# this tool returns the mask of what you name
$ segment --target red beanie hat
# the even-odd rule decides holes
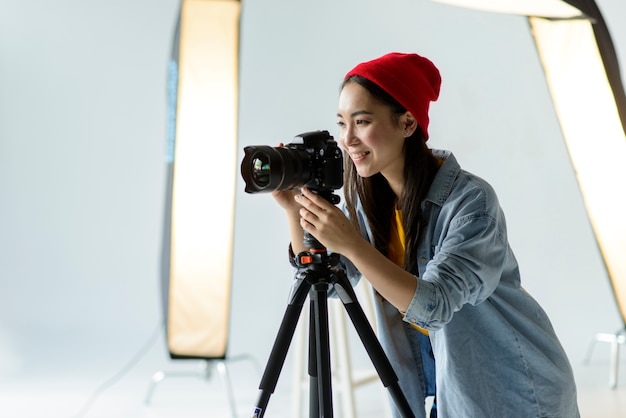
[[[424,140],[428,140],[429,106],[431,101],[436,101],[439,95],[441,80],[439,71],[430,60],[414,53],[409,54],[393,52],[373,60],[361,63],[347,73],[344,79],[356,75],[361,76],[373,82],[387,92],[412,114],[418,123],[424,136]]]

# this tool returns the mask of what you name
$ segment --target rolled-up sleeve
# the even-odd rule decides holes
[[[476,305],[488,298],[496,288],[501,278],[509,247],[503,239],[505,232],[504,219],[497,204],[493,213],[488,213],[484,200],[478,207],[466,207],[450,221],[446,232],[432,249],[432,259],[427,263],[414,295],[405,315],[404,320],[429,330],[437,330],[450,321],[455,313],[466,304]]]

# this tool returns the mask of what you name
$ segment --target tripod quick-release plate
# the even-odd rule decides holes
[[[296,255],[295,259],[295,263],[298,268],[314,269],[318,266],[322,266],[324,268],[328,268],[333,267],[337,265],[339,261],[339,254],[328,254],[326,250],[322,251],[315,251],[315,248],[310,251],[302,252]]]

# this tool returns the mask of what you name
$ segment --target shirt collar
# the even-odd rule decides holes
[[[439,159],[443,159],[444,161],[434,178],[425,200],[433,203],[442,206],[449,196],[451,192],[454,182],[461,170],[460,166],[451,151],[443,150],[439,150],[433,149],[432,151],[434,156]]]

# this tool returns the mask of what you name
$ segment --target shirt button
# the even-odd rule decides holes
[[[420,261],[422,264],[426,263],[426,258],[424,257],[423,256],[420,260]]]
[[[412,324],[416,324],[417,322],[415,318],[411,318],[410,321]]]

